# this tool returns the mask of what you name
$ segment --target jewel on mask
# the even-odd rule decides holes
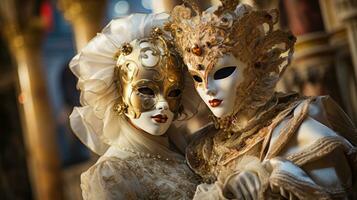
[[[152,29],[151,36],[155,38],[162,35],[163,33],[163,32],[160,28],[156,27],[155,27]]]
[[[197,56],[201,56],[202,55],[202,51],[203,51],[201,47],[199,47],[196,43],[193,48],[192,46],[192,53],[196,55]]]
[[[204,65],[200,64],[198,64],[196,68],[198,70],[204,70],[205,69]]]
[[[132,51],[133,50],[132,46],[128,43],[124,43],[120,49],[120,52],[125,56],[129,55]]]
[[[116,114],[121,115],[125,113],[127,108],[127,107],[122,101],[117,103],[116,103],[113,109],[114,109],[115,113],[118,113]]]

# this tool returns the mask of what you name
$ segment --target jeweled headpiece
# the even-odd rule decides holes
[[[233,1],[223,0],[220,7],[211,7],[202,13],[192,1],[187,1],[184,5],[176,6],[171,13],[171,22],[165,27],[171,31],[174,37],[176,45],[191,73],[199,72],[203,72],[205,80],[217,61],[217,60],[225,54],[231,54],[249,66],[244,70],[245,79],[237,89],[237,99],[240,103],[235,107],[235,113],[249,106],[257,106],[265,103],[272,95],[277,82],[283,72],[290,62],[291,57],[293,53],[293,47],[296,39],[291,33],[280,30],[274,30],[274,26],[278,20],[278,10],[253,10],[249,5],[239,4],[239,1]]]

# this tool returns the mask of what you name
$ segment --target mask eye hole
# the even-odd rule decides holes
[[[140,87],[139,89],[138,87],[138,92],[144,95],[153,96],[155,95],[154,91],[148,87]]]
[[[197,75],[194,75],[192,76],[195,81],[201,83],[203,81],[201,77]]]
[[[181,90],[179,89],[174,89],[170,91],[168,95],[168,97],[179,97],[181,94]]]
[[[216,80],[223,79],[228,77],[232,74],[233,74],[236,68],[235,66],[228,66],[230,67],[225,67],[216,71],[214,75],[214,79]]]

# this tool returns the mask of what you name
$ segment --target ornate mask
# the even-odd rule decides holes
[[[178,56],[169,45],[170,45],[162,36],[155,37],[132,41],[123,45],[120,51],[117,63],[117,69],[118,87],[122,96],[122,102],[125,106],[125,113],[130,118],[132,123],[140,128],[143,125],[153,123],[154,126],[150,126],[142,129],[152,134],[163,134],[167,129],[173,119],[179,112],[181,108],[180,101],[184,83],[183,76],[183,66]],[[163,125],[159,131],[156,129],[161,126],[154,125]]]
[[[296,38],[291,33],[273,29],[273,25],[277,22],[278,14],[277,10],[265,11],[253,11],[250,6],[242,4],[237,6],[239,1],[221,0],[222,4],[219,8],[212,7],[202,13],[192,1],[185,1],[191,7],[182,6],[176,6],[171,14],[171,23],[166,27],[173,33],[175,43],[196,83],[196,89],[216,117],[225,117],[247,109],[261,105],[270,99],[273,94],[276,84],[285,67],[289,64]]]

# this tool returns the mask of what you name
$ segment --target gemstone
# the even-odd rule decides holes
[[[205,69],[204,66],[205,65],[199,64],[197,66],[197,70],[204,70]]]
[[[197,45],[195,45],[192,49],[192,53],[198,56],[201,56],[202,54],[202,49]]]
[[[121,49],[121,53],[125,56],[129,55],[132,51],[133,50],[132,46],[128,43],[124,43],[121,48],[120,51]]]

